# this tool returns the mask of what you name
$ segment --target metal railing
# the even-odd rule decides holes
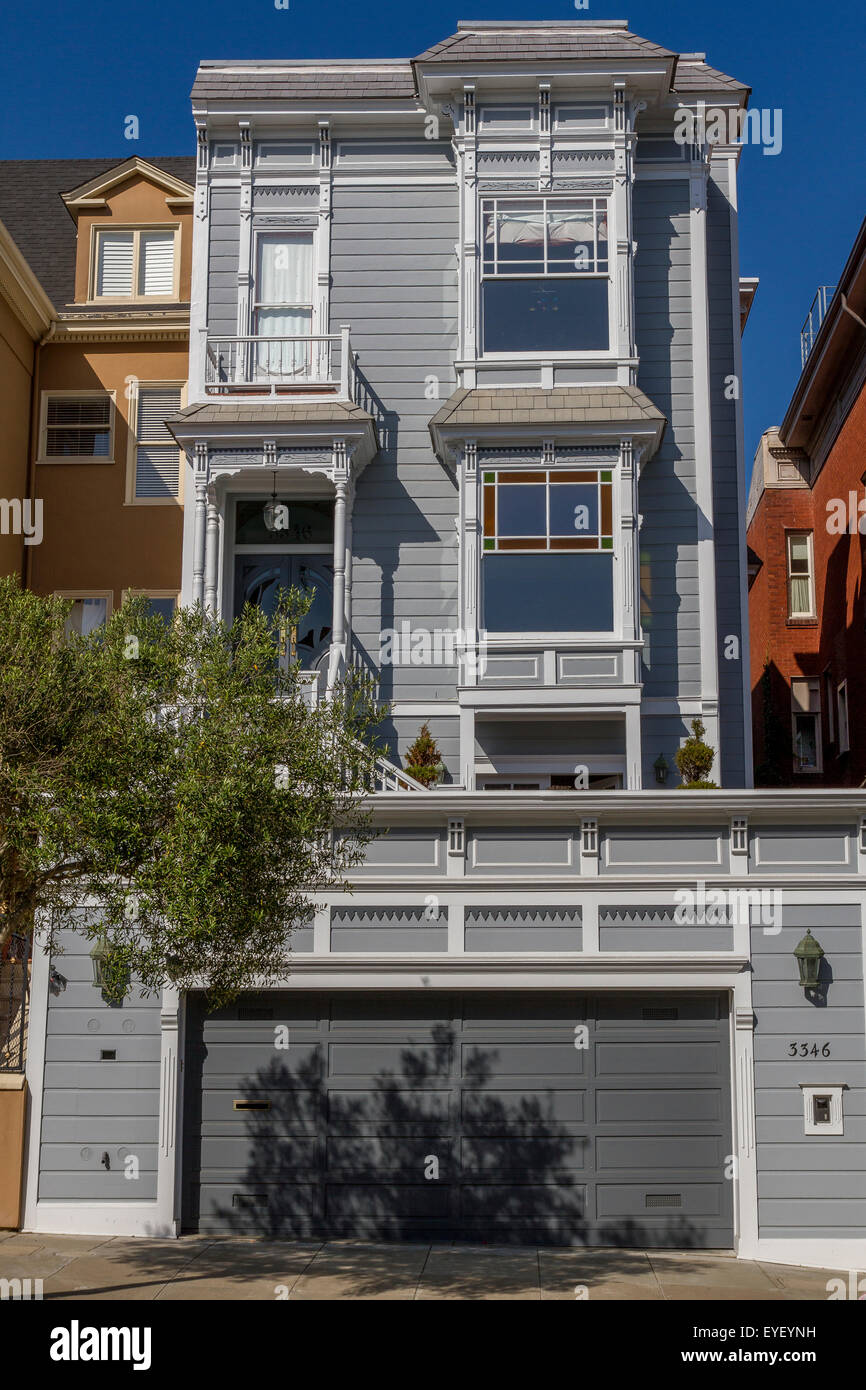
[[[348,325],[342,325],[339,334],[274,336],[256,335],[208,337],[206,341],[205,368],[205,388],[209,395],[224,395],[237,393],[274,395],[327,387],[342,400],[355,401],[355,356],[352,351]]]
[[[819,286],[800,334],[801,346],[801,367],[804,367],[811,352],[830,303],[835,292],[836,286]]]
[[[31,946],[29,937],[12,934],[0,958],[0,1073],[22,1072],[25,1068]]]

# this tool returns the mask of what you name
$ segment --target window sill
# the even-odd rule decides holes
[[[137,507],[168,506],[183,507],[182,499],[178,497],[170,498],[138,499],[129,499],[125,501],[123,505],[127,507]]]
[[[36,459],[36,467],[42,467],[42,464],[54,464],[58,463],[63,464],[64,468],[68,464],[84,464],[89,463],[104,464],[113,464],[115,459],[91,459],[86,455],[81,459],[76,458],[74,459]]]
[[[816,615],[809,617],[788,617],[786,620],[786,626],[793,627],[818,627],[820,623]]]

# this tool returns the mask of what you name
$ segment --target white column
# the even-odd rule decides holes
[[[716,770],[721,766],[721,749],[719,744],[717,615],[712,464],[712,442],[707,257],[707,168],[701,149],[692,150],[693,160],[690,175],[690,235],[693,384],[695,448],[699,621],[700,626],[701,700],[708,741],[716,750]]]
[[[214,486],[210,483],[207,490],[205,550],[205,570],[204,603],[206,610],[215,615],[218,609],[217,598],[220,529],[219,520],[219,508]]]
[[[160,1018],[161,1032],[159,1118],[159,1145],[157,1159],[157,1233],[164,1235],[179,1235],[180,1212],[176,1207],[179,1121],[180,1115],[179,1065],[180,1053],[180,999],[177,989],[168,986],[163,989]]]
[[[626,786],[628,790],[639,790],[642,786],[642,771],[641,728],[640,705],[626,705],[625,715],[626,735]]]
[[[332,643],[336,646],[345,643],[346,531],[347,491],[347,481],[339,481],[336,486],[336,494],[334,518],[334,573]]]
[[[197,442],[195,448],[195,506],[193,552],[192,604],[204,603],[204,585],[205,563],[207,497],[208,475],[208,451],[206,443]]]

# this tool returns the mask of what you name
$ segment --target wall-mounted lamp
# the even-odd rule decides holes
[[[663,786],[667,780],[669,770],[669,766],[662,753],[653,765],[655,773],[656,782]]]
[[[793,954],[797,961],[799,970],[799,984],[806,991],[814,990],[818,987],[820,967],[820,963],[825,954],[819,943],[811,936],[811,932],[808,928],[806,934],[795,948]]]
[[[100,934],[91,950],[90,955],[92,967],[92,984],[98,988],[103,988],[105,983],[104,972],[104,966],[109,954],[109,950],[105,934]]]

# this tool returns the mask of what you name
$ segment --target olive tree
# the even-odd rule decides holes
[[[273,616],[249,605],[230,626],[195,607],[180,609],[170,623],[150,614],[146,599],[132,598],[101,628],[84,636],[69,631],[70,602],[23,590],[15,579],[0,580],[0,947],[12,932],[41,934],[50,948],[57,930],[70,925],[101,941],[109,988],[134,976],[146,988],[204,986],[213,1006],[285,973],[292,927],[309,918],[320,890],[345,886],[347,872],[360,861],[371,833],[363,795],[374,783],[373,733],[381,715],[364,684],[345,678],[326,700],[311,703],[307,678],[291,655],[290,634],[309,601],[295,590],[283,594]]]

